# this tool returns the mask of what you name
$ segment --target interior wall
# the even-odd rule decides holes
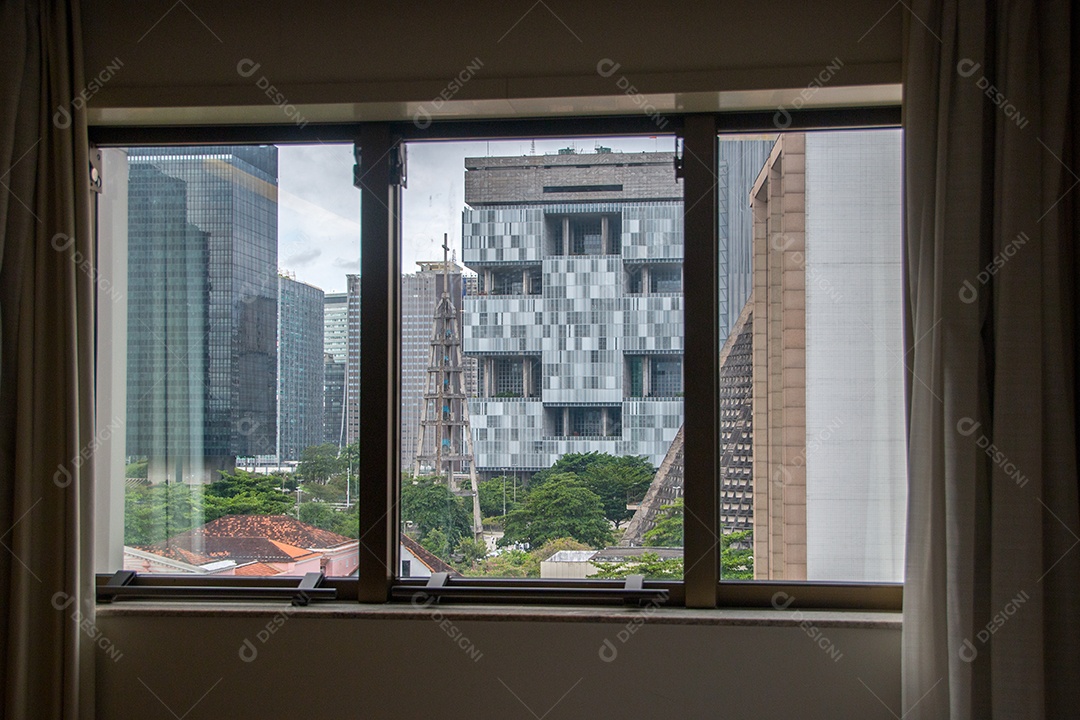
[[[800,627],[720,626],[641,624],[633,634],[621,623],[458,621],[443,618],[402,620],[379,618],[315,619],[300,613],[275,619],[263,617],[101,617],[97,626],[120,655],[115,661],[103,652],[98,663],[98,718],[260,718],[337,717],[373,719],[431,717],[468,720],[499,717],[594,718],[628,717],[761,718],[894,720],[900,709],[900,630],[818,627],[816,636]]]
[[[627,95],[636,92],[677,94],[804,88],[829,65],[841,64],[828,80],[830,87],[899,83],[902,9],[885,1],[839,0],[826,5],[786,0],[687,4],[550,0],[538,3],[477,0],[466,5],[439,4],[184,0],[82,0],[87,87],[83,98],[91,108],[199,108],[231,106],[354,104],[360,120],[373,104],[384,103],[383,116],[411,117],[414,103],[429,103],[446,90],[458,101],[507,100],[507,113],[526,112],[513,99]],[[802,628],[706,626],[646,624],[622,643],[619,624],[463,621],[454,625],[481,655],[475,663],[449,635],[446,627],[430,620],[334,619],[293,616],[269,633],[266,617],[105,616],[97,624],[115,657],[102,650],[97,674],[99,717],[325,717],[510,717],[708,717],[891,718],[900,708],[900,633],[897,629],[831,628],[823,632],[841,655],[838,661]],[[616,660],[605,663],[598,654],[606,638],[618,649]],[[245,638],[258,650],[251,663],[239,658]],[[457,89],[450,85],[470,65],[479,68]],[[194,112],[176,117],[191,122],[207,116]]]
[[[541,3],[476,0],[467,4],[399,3],[349,3],[320,0],[299,4],[282,0],[215,2],[208,0],[82,0],[87,78],[108,76],[87,100],[92,108],[266,105],[269,83],[291,104],[424,102],[432,100],[477,59],[481,64],[453,95],[455,100],[625,95],[631,85],[641,93],[693,93],[806,87],[828,64],[843,63],[827,80],[829,87],[900,83],[902,7],[884,1],[842,0],[810,4],[795,0],[760,0],[754,3],[671,3],[636,0],[615,4],[593,0],[551,0]]]

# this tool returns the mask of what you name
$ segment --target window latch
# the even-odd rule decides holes
[[[91,190],[99,194],[103,192],[103,159],[101,150],[98,147],[91,145],[89,149],[89,166],[88,170],[90,186]]]

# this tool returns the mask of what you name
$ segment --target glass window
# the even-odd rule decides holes
[[[359,445],[359,221],[353,184],[351,145],[292,146],[248,145],[196,147],[135,147],[105,150],[111,177],[100,200],[102,238],[112,256],[126,256],[126,265],[101,268],[120,291],[100,312],[116,346],[126,348],[126,361],[107,401],[123,408],[123,431],[112,437],[103,478],[122,501],[107,518],[118,527],[103,571],[130,569],[145,573],[258,576],[297,575],[320,570],[331,576],[349,576],[358,569],[357,465]]]
[[[410,185],[403,193],[404,265],[429,267],[450,286],[478,277],[478,294],[429,295],[422,306],[402,308],[401,324],[428,327],[430,342],[403,346],[402,367],[423,367],[420,377],[402,381],[402,406],[421,409],[402,427],[402,533],[464,576],[616,578],[641,570],[654,579],[682,578],[681,517],[672,516],[657,534],[648,535],[644,517],[669,510],[642,504],[682,424],[681,353],[683,330],[681,289],[669,281],[679,276],[682,251],[682,187],[674,174],[673,153],[658,151],[655,138],[605,138],[609,152],[565,152],[565,141],[536,139],[535,154],[521,155],[519,142],[410,144]],[[626,363],[662,347],[673,356],[650,365],[649,379],[662,395],[627,392]],[[667,263],[661,292],[625,292],[624,276],[645,263]],[[449,194],[457,204],[439,218],[427,211],[427,197]],[[448,237],[446,249],[420,239]],[[450,358],[449,365],[429,363],[428,357]],[[537,172],[544,172],[543,188],[534,183]],[[634,153],[635,167],[626,166],[628,153]]]
[[[883,129],[783,133],[767,136],[720,136],[719,145],[720,331],[726,339],[721,355],[721,466],[722,578],[794,581],[902,582],[904,565],[906,468],[903,386],[901,252],[901,130]]]

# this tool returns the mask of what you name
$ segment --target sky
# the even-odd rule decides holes
[[[360,192],[352,185],[353,153],[351,144],[285,145],[279,147],[278,220],[280,269],[328,293],[345,291],[345,274],[359,272]],[[441,260],[442,235],[447,232],[451,249],[461,258],[461,213],[464,207],[464,158],[489,155],[510,156],[551,153],[571,145],[580,153],[592,153],[597,145],[609,147],[615,152],[674,151],[674,140],[670,135],[656,138],[617,138],[410,143],[407,148],[407,187],[403,193],[403,272],[414,272],[420,260]]]

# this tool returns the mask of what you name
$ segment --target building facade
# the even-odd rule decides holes
[[[765,136],[735,136],[721,138],[718,144],[717,188],[718,192],[718,278],[720,289],[718,307],[721,345],[732,330],[747,302],[753,287],[751,239],[752,235],[753,217],[748,201],[748,194],[775,144],[776,134]]]
[[[643,455],[658,467],[682,422],[683,290],[682,187],[674,175],[672,153],[600,153],[584,155],[562,150],[558,155],[466,158],[463,261],[478,277],[477,295],[465,297],[464,351],[478,361],[477,396],[470,404],[477,468],[484,475],[529,473],[546,468],[565,453],[601,451],[617,455]]]
[[[339,446],[344,446],[345,371],[348,355],[348,293],[333,293],[324,295],[323,333],[324,359],[323,432],[322,442]]]
[[[755,576],[762,579],[891,582],[903,580],[906,474],[901,289],[901,137],[898,129],[781,134],[750,195],[754,218],[753,424]]]
[[[277,149],[271,145],[269,146],[136,148],[129,150],[129,279],[127,456],[147,458],[149,481],[205,482],[217,479],[217,470],[232,470],[237,457],[267,456],[276,453],[277,323]]]
[[[322,443],[323,439],[325,373],[323,342],[324,294],[322,290],[287,277],[279,277],[278,414],[278,461],[298,461],[304,449]]]
[[[344,380],[345,390],[344,394],[345,404],[343,412],[344,418],[344,444],[349,445],[358,442],[360,435],[360,335],[361,331],[360,322],[360,286],[361,280],[359,275],[349,274],[347,278],[346,318],[347,326],[347,350]]]

